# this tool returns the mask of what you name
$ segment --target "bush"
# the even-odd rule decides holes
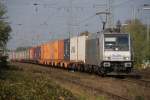
[[[64,89],[57,85],[49,79],[48,80],[48,76],[44,74],[35,75],[35,74],[28,72],[29,73],[25,72],[18,71],[12,70],[8,70],[10,71],[6,71],[0,74],[3,74],[0,77],[0,100],[60,100],[76,100],[72,93],[65,89]]]
[[[4,68],[8,68],[8,66],[7,57],[5,56],[1,57],[0,58],[0,69]]]

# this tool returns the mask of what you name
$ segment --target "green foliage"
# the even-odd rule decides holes
[[[134,60],[135,60],[137,65],[143,63],[141,62],[145,59],[150,59],[150,55],[147,46],[148,48],[148,45],[146,39],[146,26],[142,24],[139,20],[135,20],[133,21],[128,21],[128,25],[124,28],[126,32],[129,32],[131,34],[132,44],[133,49],[134,53]]]
[[[85,32],[81,32],[80,35],[81,36],[87,36],[92,33],[89,33],[91,32],[86,31]]]
[[[145,96],[136,96],[135,100],[145,100],[144,97]]]
[[[11,32],[11,28],[7,22],[5,22],[5,16],[6,10],[5,10],[3,5],[0,3],[0,47],[5,47],[7,43],[10,38],[10,34],[9,33]]]
[[[2,47],[6,46],[7,43],[10,38],[10,34],[9,33],[11,30],[10,26],[6,23],[2,21],[0,21],[0,46]]]
[[[8,68],[7,63],[8,65],[7,58],[9,57],[5,56],[1,56],[3,57],[0,57],[0,70],[3,69],[7,69]]]
[[[5,15],[6,11],[4,7],[1,3],[0,1],[0,17],[3,17]]]
[[[76,100],[76,99],[72,94],[72,93],[65,89],[64,89],[57,85],[48,78],[47,74],[41,73],[40,73],[37,75],[33,73],[29,72],[23,72],[23,71],[16,68],[11,68],[11,66],[9,70],[2,71],[2,72],[0,75],[0,100]]]

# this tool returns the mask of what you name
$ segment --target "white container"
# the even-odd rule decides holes
[[[23,56],[23,52],[21,51],[19,51],[19,60],[22,60]]]
[[[21,59],[26,60],[26,50],[22,51],[23,53],[23,58]]]
[[[7,53],[9,54],[9,59],[12,60],[14,59],[14,52],[10,51],[12,52]]]
[[[85,62],[86,47],[86,42],[87,36],[77,36],[79,37],[74,37],[70,39],[70,59],[71,61],[80,62],[80,61]]]
[[[26,51],[25,57],[26,55],[26,60],[29,60],[30,58],[30,52],[28,48]]]
[[[16,52],[12,52],[12,60],[16,60]]]
[[[24,52],[22,51],[17,51],[16,54],[16,60],[20,61],[20,60],[24,59]]]
[[[16,60],[19,60],[19,54],[18,50],[15,54],[16,56]]]
[[[25,55],[26,51],[25,49],[23,52],[22,50],[22,56],[23,54],[22,59],[23,60],[27,59],[26,58],[26,53]]]

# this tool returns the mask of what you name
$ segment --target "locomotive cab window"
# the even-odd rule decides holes
[[[117,36],[106,35],[104,41],[104,45],[105,51],[128,51],[129,49],[129,39],[128,35],[117,35],[119,36],[115,35]]]

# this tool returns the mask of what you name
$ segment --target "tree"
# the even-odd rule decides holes
[[[0,21],[0,47],[5,47],[7,43],[10,38],[10,36],[9,32],[11,31],[11,27],[6,23],[2,21]]]
[[[9,33],[11,32],[11,28],[7,22],[5,22],[5,18],[4,18],[6,11],[4,8],[4,7],[0,2],[0,47],[3,48],[5,47],[7,43],[10,38],[10,34]]]
[[[9,33],[11,32],[11,28],[7,22],[5,22],[5,16],[6,10],[5,10],[3,5],[1,3],[0,1],[0,67],[3,68],[1,67],[6,68],[7,62],[7,56],[3,54],[5,53],[3,52],[5,48],[6,50],[6,46],[8,41],[10,37],[10,34]]]
[[[81,31],[80,36],[88,36],[90,33],[87,31],[83,32],[82,33]]]
[[[127,26],[124,27],[124,31],[128,32],[129,33],[130,33],[132,41],[132,45],[134,53],[134,60],[135,60],[137,65],[142,64],[142,61],[145,59],[150,59],[150,54],[148,49],[147,46],[148,45],[146,39],[146,26],[138,20],[137,19],[135,20],[127,21]]]

